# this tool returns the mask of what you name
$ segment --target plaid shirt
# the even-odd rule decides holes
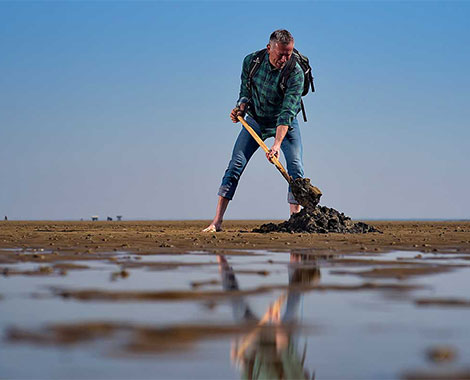
[[[269,129],[275,128],[280,125],[286,125],[290,127],[293,120],[300,110],[301,95],[303,90],[304,80],[304,74],[298,63],[297,64],[287,80],[285,93],[283,94],[279,87],[281,70],[274,68],[269,61],[269,56],[267,53],[259,68],[252,79],[252,93],[248,90],[247,85],[250,65],[255,54],[254,52],[244,58],[241,78],[241,82],[239,100],[243,97],[251,99],[252,110],[248,112],[255,120]]]

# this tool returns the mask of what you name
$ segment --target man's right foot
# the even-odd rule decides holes
[[[218,232],[222,231],[221,225],[217,226],[215,224],[211,224],[206,228],[201,231],[204,232]]]

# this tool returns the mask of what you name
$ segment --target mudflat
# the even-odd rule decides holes
[[[239,379],[254,357],[264,358],[265,363],[281,363],[280,357],[291,358],[285,363],[307,374],[315,373],[320,378],[469,379],[470,337],[470,300],[467,293],[470,280],[470,221],[425,222],[421,221],[365,221],[382,232],[360,233],[257,233],[252,230],[272,221],[225,221],[223,233],[202,233],[209,221],[74,221],[0,221],[0,328],[3,338],[0,348],[0,378],[66,378],[80,367],[80,378],[141,378],[150,375],[156,378],[210,378]]]
[[[229,250],[266,249],[271,250],[308,249],[313,251],[335,253],[362,252],[382,252],[402,250],[411,251],[453,253],[470,253],[470,221],[366,221],[382,233],[352,234],[331,233],[323,234],[297,233],[254,233],[253,229],[270,222],[279,223],[279,220],[241,220],[224,222],[223,231],[216,233],[204,233],[200,231],[210,223],[202,220],[189,221],[99,221],[95,222],[81,221],[0,221],[0,248],[10,248],[41,249],[55,252],[86,253],[90,254],[117,251],[148,253],[183,252],[190,250]]]

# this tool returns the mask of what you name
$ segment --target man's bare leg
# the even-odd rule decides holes
[[[205,232],[216,232],[221,231],[221,226],[223,221],[223,217],[227,208],[228,204],[230,200],[221,196],[220,195],[218,200],[215,217],[209,226],[202,231]]]
[[[289,204],[290,208],[290,212],[291,216],[292,214],[300,212],[301,208],[301,205],[295,204]]]

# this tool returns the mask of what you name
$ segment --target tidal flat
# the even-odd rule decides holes
[[[358,379],[470,378],[470,222],[368,222],[383,232],[364,234],[328,234],[252,233],[252,229],[268,221],[228,221],[220,233],[200,233],[208,221],[136,222],[0,222],[0,377],[15,379],[136,379],[200,378],[204,379],[273,378]]]

